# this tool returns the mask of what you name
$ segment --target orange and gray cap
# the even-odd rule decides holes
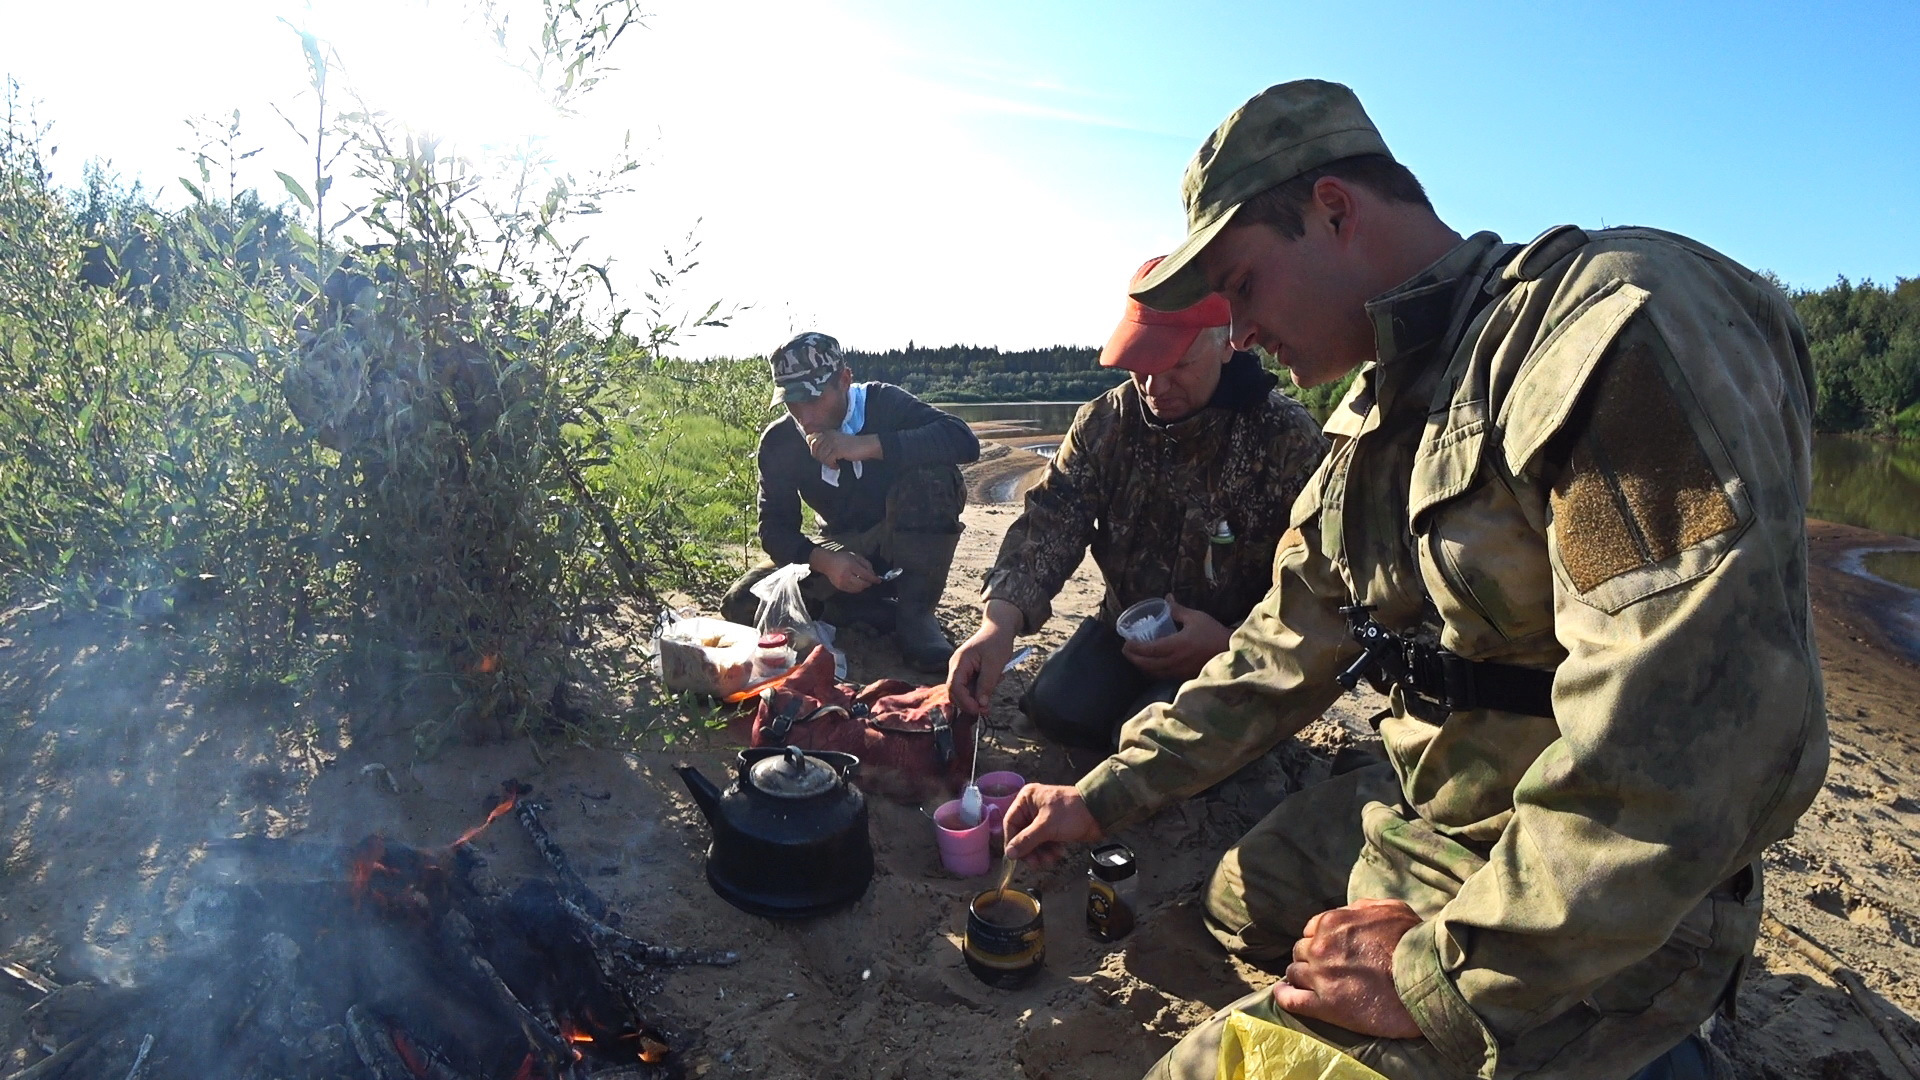
[[[1102,350],[1099,359],[1101,366],[1119,368],[1150,376],[1170,370],[1182,359],[1200,333],[1207,328],[1230,326],[1231,311],[1226,299],[1210,292],[1200,302],[1176,311],[1162,311],[1151,308],[1130,297],[1121,321]],[[1135,274],[1132,283],[1135,288],[1163,259],[1158,257],[1142,265]]]
[[[838,341],[831,336],[815,332],[805,332],[796,336],[771,354],[769,358],[775,385],[772,404],[807,401],[819,397],[827,384],[845,365],[844,354]]]
[[[1211,291],[1194,260],[1225,227],[1243,201],[1295,177],[1340,159],[1363,155],[1392,155],[1352,91],[1342,84],[1318,80],[1298,80],[1269,87],[1236,110],[1206,139],[1188,166],[1181,185],[1188,226],[1187,239],[1129,291],[1134,298],[1157,310],[1177,310],[1195,305]]]

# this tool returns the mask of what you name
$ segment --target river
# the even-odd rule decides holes
[[[1808,516],[1920,539],[1920,444],[1883,442],[1841,435],[1816,435],[1814,448],[1813,489]],[[1034,435],[1063,435],[1081,404],[1076,402],[1001,402],[940,405],[970,423],[1005,422],[1015,424]],[[1892,575],[1911,586],[1920,588],[1920,564]],[[1878,560],[1874,570],[1882,573],[1907,560]]]

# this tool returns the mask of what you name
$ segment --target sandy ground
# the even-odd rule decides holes
[[[0,957],[60,979],[132,981],[183,932],[180,903],[206,875],[208,842],[247,834],[349,844],[373,830],[416,845],[442,844],[474,822],[507,776],[533,784],[555,836],[635,934],[663,943],[736,948],[745,958],[733,969],[691,969],[670,977],[657,1006],[695,1036],[680,1054],[685,1075],[719,1077],[1126,1077],[1141,1074],[1177,1037],[1222,1005],[1275,977],[1227,959],[1203,932],[1193,903],[1211,865],[1240,832],[1297,785],[1326,775],[1325,750],[1360,737],[1374,700],[1350,696],[1304,736],[1228,783],[1125,834],[1142,866],[1139,929],[1121,943],[1099,944],[1084,931],[1084,862],[1026,878],[1047,904],[1047,970],[1022,991],[989,990],[963,968],[958,947],[965,899],[985,882],[955,878],[939,866],[924,808],[871,799],[878,873],[865,897],[843,913],[796,924],[742,915],[711,893],[702,874],[708,831],[671,766],[689,760],[716,780],[727,773],[737,731],[697,745],[631,752],[585,747],[536,749],[527,743],[455,748],[419,761],[404,738],[351,716],[292,717],[270,703],[203,709],[168,679],[166,650],[92,642],[81,629],[27,614],[0,624]],[[1833,723],[1833,765],[1827,788],[1794,837],[1768,852],[1769,906],[1857,969],[1912,1039],[1920,1005],[1920,726],[1913,714],[1920,672],[1901,650],[1911,594],[1842,570],[1860,549],[1920,545],[1845,527],[1816,525],[1814,586]],[[1744,1075],[1787,1078],[1904,1077],[1902,1067],[1850,999],[1796,953],[1767,938],[1744,987],[1730,1048]],[[1034,780],[1069,781],[1091,762],[1021,737],[1013,705],[1039,658],[1009,676],[984,729],[981,769],[1011,768]],[[1017,507],[974,504],[942,614],[956,639],[972,629],[977,585]],[[543,871],[524,835],[507,818],[476,841],[503,882]],[[1089,562],[1055,604],[1061,616],[1033,639],[1047,651],[1099,603],[1100,582]],[[38,1059],[22,1045],[21,1000],[0,991],[0,1074]],[[856,680],[903,673],[885,644],[853,630],[846,638]],[[1036,464],[1024,450],[994,448],[972,477],[976,494],[1006,483]]]

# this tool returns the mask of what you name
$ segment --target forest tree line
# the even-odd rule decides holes
[[[1842,279],[1820,290],[1787,290],[1807,331],[1818,393],[1816,424],[1820,431],[1920,439],[1920,278],[1901,278],[1891,286]],[[987,346],[920,347],[910,342],[904,349],[847,353],[858,377],[895,383],[930,401],[956,403],[996,401],[1083,401],[1121,383],[1125,373],[1099,366],[1097,347],[1059,345],[1041,349],[1005,350]],[[1290,391],[1320,413],[1332,408],[1348,379],[1334,386]]]

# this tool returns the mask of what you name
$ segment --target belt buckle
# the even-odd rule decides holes
[[[1445,649],[1436,649],[1442,685],[1439,704],[1449,712],[1466,710],[1474,707],[1477,700],[1473,663]]]

